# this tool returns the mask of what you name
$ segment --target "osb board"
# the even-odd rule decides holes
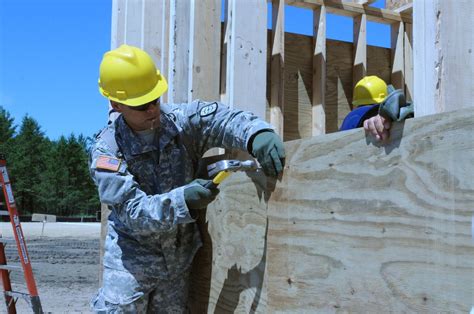
[[[290,140],[311,137],[312,113],[312,70],[313,48],[312,37],[288,33],[285,33],[285,58],[284,69],[285,73],[284,88],[284,140]]]
[[[353,86],[352,77],[353,59],[353,44],[345,42],[328,40],[327,45],[327,62],[326,69],[327,73],[326,86],[326,133],[330,133],[338,131],[340,125],[351,109],[350,104],[352,100]]]
[[[471,225],[474,209],[474,143],[472,135],[474,130],[474,109],[411,119],[394,127],[391,144],[384,146],[374,144],[361,129],[321,136],[287,143],[287,170],[272,195],[268,207],[267,312],[318,312],[395,313],[418,312],[434,313],[447,312],[469,312],[474,301],[474,252]],[[239,203],[244,204],[252,199],[248,196]]]

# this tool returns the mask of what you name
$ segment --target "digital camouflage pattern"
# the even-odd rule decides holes
[[[109,205],[112,209],[108,222],[108,230],[105,242],[103,285],[90,304],[96,312],[135,312],[149,304],[165,309],[169,306],[185,310],[187,295],[188,270],[194,256],[202,244],[197,226],[186,205],[184,197],[184,189],[195,177],[200,157],[211,147],[235,148],[247,151],[248,143],[251,136],[261,130],[269,130],[272,126],[250,113],[237,110],[231,110],[223,104],[195,101],[189,104],[161,104],[160,127],[156,129],[153,144],[148,145],[130,129],[121,115],[98,135],[91,151],[90,169],[92,178],[97,185],[101,202]],[[122,160],[117,171],[104,170],[96,164],[100,156],[109,156]]]

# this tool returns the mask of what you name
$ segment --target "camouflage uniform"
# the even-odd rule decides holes
[[[129,128],[121,115],[98,135],[91,151],[91,175],[98,188],[101,202],[113,207],[108,222],[108,230],[105,242],[103,286],[91,302],[92,309],[99,312],[147,312],[184,312],[186,307],[189,267],[196,252],[202,244],[197,227],[186,205],[184,197],[184,187],[196,177],[197,162],[204,152],[213,147],[236,148],[245,150],[252,135],[261,130],[272,129],[270,125],[250,113],[236,110],[230,110],[222,104],[196,101],[189,104],[176,105],[170,104],[161,105],[160,127],[156,129],[153,145],[147,144]],[[116,165],[118,169],[104,170],[104,161]]]

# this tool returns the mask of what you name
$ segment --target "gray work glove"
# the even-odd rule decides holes
[[[210,185],[209,184],[213,180],[196,179],[184,187],[184,197],[187,205],[189,209],[201,209],[206,208],[208,204],[212,202],[216,197],[220,191],[215,186],[210,188],[205,188],[206,184]]]
[[[275,133],[271,131],[264,131],[257,134],[254,138],[251,145],[251,154],[256,157],[266,175],[276,177],[282,172],[285,162],[285,152],[283,143],[279,136]]]
[[[379,108],[379,114],[385,118],[394,121],[402,121],[406,119],[414,116],[414,107],[412,103],[407,103],[404,94],[402,90],[394,90],[390,92],[390,93],[380,105]]]

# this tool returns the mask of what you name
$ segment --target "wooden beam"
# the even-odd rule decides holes
[[[474,28],[474,1],[468,0],[448,1],[435,0],[431,1],[415,1],[413,9],[414,19],[413,31],[414,41],[414,94],[415,114],[418,116],[448,111],[464,107],[474,106],[472,100],[474,96],[472,84],[474,73],[474,38],[471,33]]]
[[[285,4],[284,0],[272,0],[272,38],[271,71],[270,83],[271,85],[270,113],[270,123],[274,126],[277,133],[283,136],[284,132],[284,76],[284,66],[285,34],[284,27],[285,23],[284,12],[285,9],[284,4]]]
[[[326,88],[326,7],[322,6],[314,9],[313,14],[314,19],[313,24],[314,29],[313,34],[314,45],[313,64],[313,82],[312,89],[313,87],[312,112],[312,136],[322,135],[326,133],[326,102],[325,98]]]
[[[378,0],[342,0],[342,2],[347,3],[353,3],[363,5],[369,5],[377,1]]]
[[[193,16],[191,12],[192,2],[174,0],[170,0],[170,11],[169,60],[169,65],[167,77],[168,79],[168,101],[171,103],[181,103],[189,101],[188,97],[191,86],[189,86],[190,65],[189,63],[190,55],[192,51],[191,46],[191,40],[192,29],[190,21]]]
[[[265,0],[246,1],[236,0],[227,0],[226,36],[225,40],[227,57],[226,60],[226,78],[224,102],[234,108],[250,111],[264,119],[266,115],[266,106],[267,102],[266,98],[267,40],[267,21],[266,16],[267,5]]]
[[[399,13],[389,10],[377,8],[359,4],[342,2],[335,0],[285,0],[288,5],[313,9],[325,4],[327,12],[345,16],[353,17],[362,14],[366,14],[369,21],[388,24],[396,22],[402,22],[412,23],[412,17],[408,14]]]
[[[404,49],[404,23],[400,22],[391,25],[391,44],[392,52],[391,57],[392,63],[392,67],[391,84],[397,89],[404,89],[405,85],[405,72]]]
[[[391,10],[396,11],[401,8],[409,5],[412,4],[413,0],[385,0],[385,8]]]
[[[161,24],[162,22],[161,31],[161,36],[157,39],[161,44],[161,51],[162,55],[160,67],[160,71],[165,75],[168,75],[169,63],[170,51],[169,47],[170,27],[170,0],[161,0],[162,4],[161,3],[162,12],[158,13],[161,18]],[[162,96],[164,102],[169,102],[168,97],[168,91]]]
[[[195,99],[211,101],[219,100],[219,87],[220,65],[221,51],[220,47],[221,41],[221,23],[220,19],[221,9],[221,0],[213,0],[197,1],[193,0],[194,6],[194,30],[191,36],[193,36],[192,52],[189,63],[191,64],[190,82],[189,84],[192,88],[189,90],[188,101]]]
[[[413,3],[411,2],[406,4],[405,4],[393,10],[395,12],[403,14],[412,14],[413,12]]]
[[[367,74],[367,31],[366,33],[367,25],[367,16],[364,14],[362,14],[353,18],[353,53],[354,57],[353,62],[353,86]]]
[[[111,27],[111,49],[117,48],[124,43],[125,21],[125,0],[112,0]]]
[[[405,22],[404,45],[403,43],[404,49],[404,66],[405,90],[405,94],[407,101],[412,101],[413,99],[414,80],[413,65],[413,25]]]

